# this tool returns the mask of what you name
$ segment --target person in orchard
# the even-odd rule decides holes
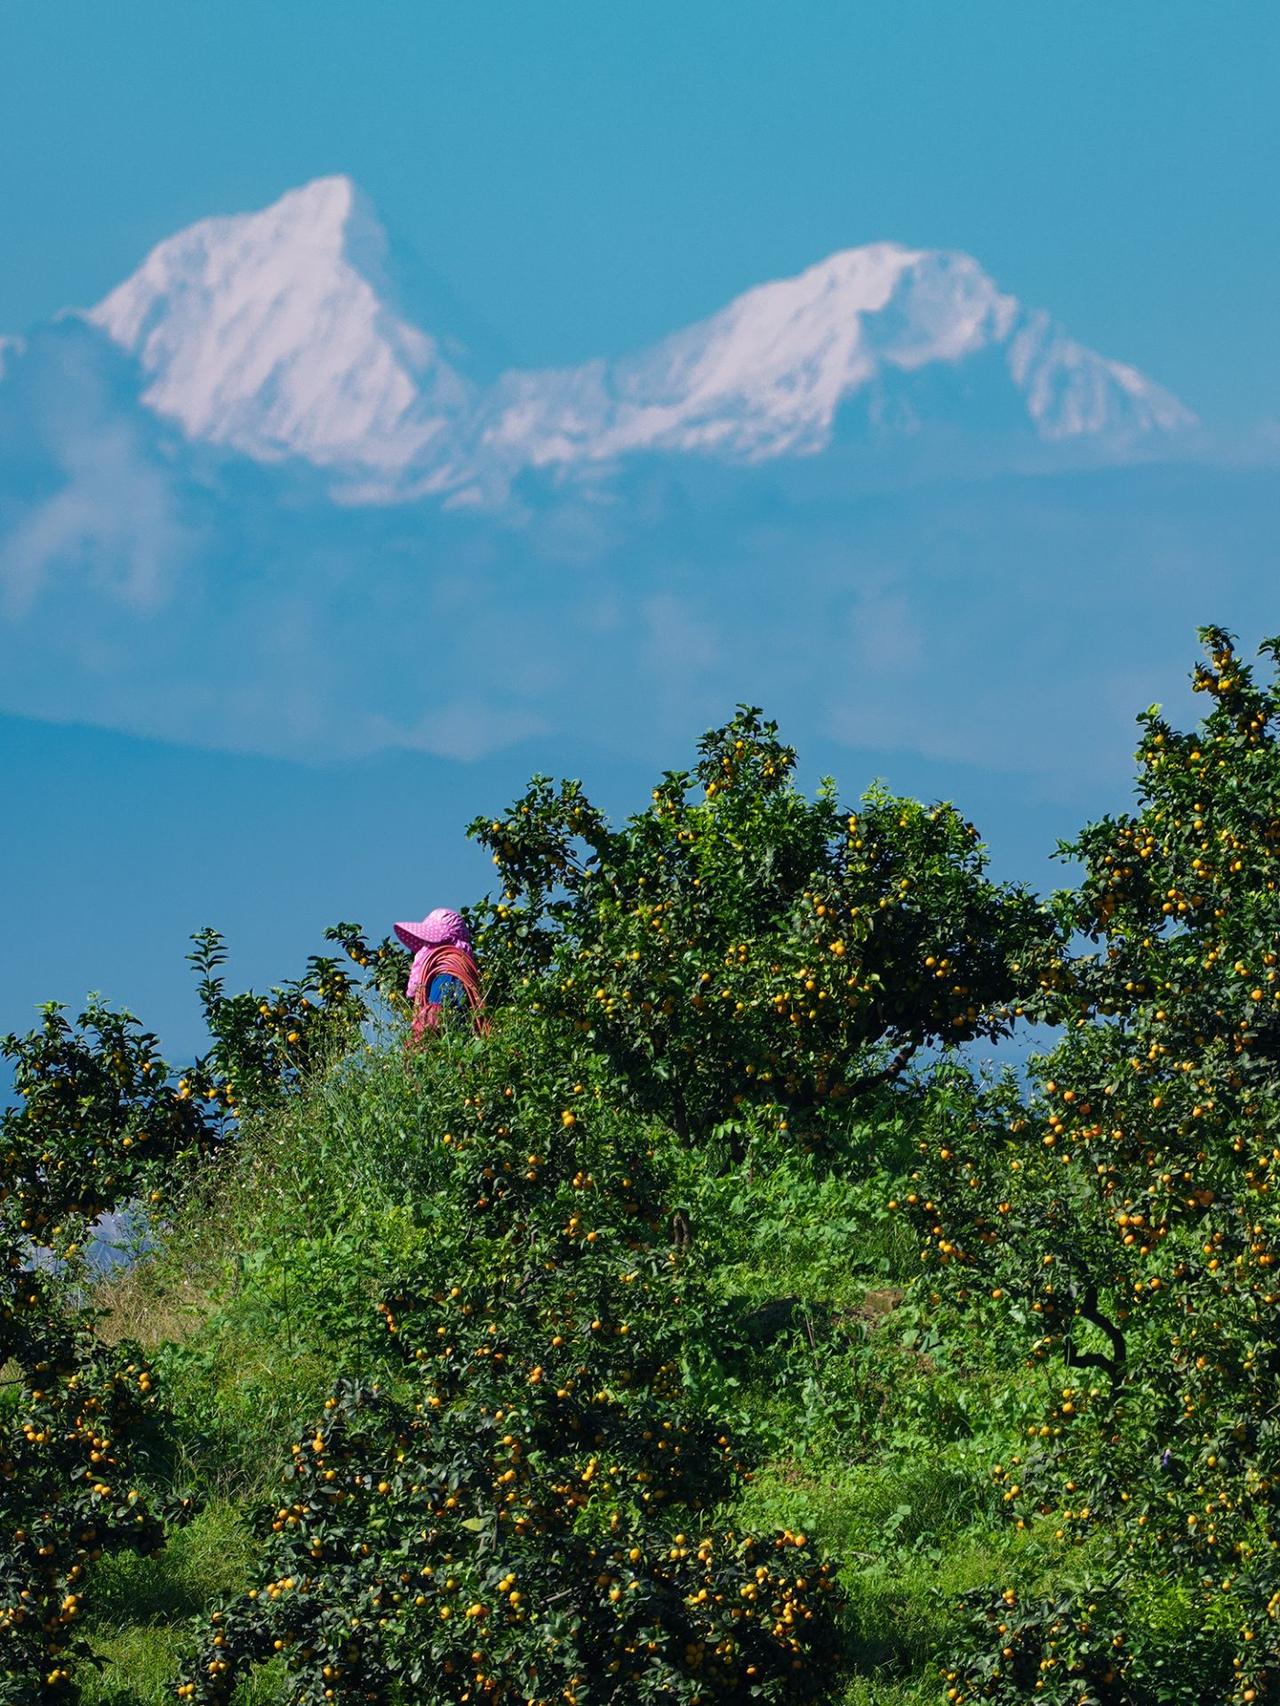
[[[419,922],[397,922],[394,927],[398,939],[415,954],[406,990],[413,1012],[413,1038],[421,1040],[427,1031],[439,1028],[443,1014],[470,1013],[478,1034],[487,1028],[483,1015],[483,1001],[479,980],[479,970],[473,951],[470,933],[459,913],[447,908],[436,908]]]

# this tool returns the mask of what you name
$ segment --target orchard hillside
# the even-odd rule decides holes
[[[342,923],[297,980],[264,993],[227,991],[217,932],[193,939],[209,1048],[179,1068],[131,1015],[94,1001],[77,1019],[51,1004],[33,1034],[3,1039],[19,1098],[1,1121],[0,1706],[145,1706],[174,1700],[254,1706],[620,1706],[1044,1701],[1049,1706],[1183,1706],[1280,1698],[1280,1211],[1280,692],[1275,641],[1254,665],[1212,628],[1194,679],[1207,713],[1189,732],[1143,714],[1133,809],[1086,826],[1068,848],[1077,880],[1048,900],[991,879],[978,830],[952,805],[795,786],[795,755],[760,711],[743,707],[625,823],[610,824],[578,784],[535,777],[519,800],[469,829],[493,855],[495,892],[469,909],[493,1025],[481,1036],[461,1016],[409,1047],[403,949]],[[1055,1039],[1022,1079],[978,1065],[982,1050],[1035,1020]],[[85,1253],[108,1212],[135,1228],[134,1260],[103,1278]]]

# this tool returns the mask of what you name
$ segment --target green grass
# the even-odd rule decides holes
[[[206,1505],[188,1526],[176,1531],[164,1551],[148,1559],[122,1555],[103,1560],[93,1582],[93,1648],[105,1662],[101,1671],[86,1678],[87,1706],[145,1706],[173,1699],[173,1680],[182,1657],[187,1624],[203,1614],[217,1597],[243,1590],[249,1582],[253,1545],[243,1506],[215,1498]],[[237,1706],[265,1706],[281,1697],[282,1676],[264,1674],[241,1696]]]

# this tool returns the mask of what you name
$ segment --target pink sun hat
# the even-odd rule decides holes
[[[395,933],[404,945],[415,952],[425,947],[447,944],[463,947],[471,947],[471,936],[465,922],[457,912],[447,908],[436,908],[420,922],[397,922],[394,926]]]

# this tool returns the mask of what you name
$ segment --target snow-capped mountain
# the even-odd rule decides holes
[[[518,370],[495,355],[457,307],[412,271],[350,182],[329,178],[292,192],[261,213],[205,220],[164,242],[95,309],[59,315],[0,346],[0,713],[117,728],[192,745],[328,760],[407,750],[470,762],[527,740],[528,769],[561,764],[547,741],[599,740],[603,749],[663,762],[737,701],[764,704],[802,739],[877,750],[867,773],[902,776],[897,754],[1047,776],[1050,750],[1072,745],[1075,774],[1092,776],[1135,694],[1146,703],[1182,661],[1208,589],[1247,631],[1264,633],[1280,495],[1274,455],[1240,471],[1206,435],[1184,433],[1190,413],[1145,377],[1076,343],[1046,314],[1026,309],[967,255],[881,243],[844,251],[795,276],[764,284],[639,353],[551,371]],[[227,799],[220,783],[187,797]]]
[[[137,363],[143,405],[194,441],[224,447],[264,464],[291,458],[321,470],[347,502],[443,495],[451,502],[499,503],[523,470],[599,469],[644,452],[745,464],[819,455],[837,442],[896,442],[945,428],[952,438],[999,436],[1112,447],[1188,427],[1195,418],[1178,400],[1138,372],[1079,345],[1044,312],[1025,309],[966,254],[877,243],[843,251],[795,276],[751,288],[717,313],[636,354],[559,370],[484,373],[444,314],[417,320],[393,284],[387,234],[350,179],[330,176],[288,193],[263,212],[205,219],[156,246],[135,274],[82,317]]]
[[[1029,312],[1005,294],[968,255],[879,243],[841,252],[797,276],[751,289],[712,317],[673,335],[637,357],[557,373],[506,375],[485,441],[534,464],[610,458],[639,450],[710,453],[746,461],[820,453],[832,443],[842,411],[861,403],[871,426],[914,432],[930,425],[928,408],[912,404],[910,378],[928,372],[949,377],[963,400],[974,366],[995,356],[1010,407],[1046,441],[1090,435],[1125,437],[1186,427],[1194,418],[1176,399],[1131,368],[1105,359],[1071,340],[1045,313]],[[979,431],[990,424],[980,416],[971,423]]]
[[[225,445],[260,461],[296,456],[321,467],[361,468],[389,473],[429,463],[475,407],[476,389],[459,369],[467,354],[437,330],[424,330],[401,317],[387,278],[387,235],[367,202],[348,178],[331,176],[290,192],[261,213],[203,220],[155,247],[138,271],[85,316],[137,360],[147,382],[142,399],[156,412],[177,421],[190,438]]]

